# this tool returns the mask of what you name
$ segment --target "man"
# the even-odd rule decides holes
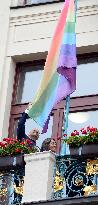
[[[29,106],[22,115],[22,116],[19,121],[18,123],[17,132],[17,138],[20,142],[21,141],[24,139],[29,139],[31,143],[29,144],[32,146],[36,146],[36,140],[38,140],[40,132],[39,134],[39,130],[35,128],[36,129],[33,129],[29,132],[28,137],[25,133],[25,124],[27,119],[29,119],[28,112],[31,106],[31,104],[29,104]]]

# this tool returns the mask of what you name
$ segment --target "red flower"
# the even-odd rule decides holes
[[[6,145],[2,142],[0,142],[0,147],[4,148],[5,146]]]
[[[82,134],[87,134],[87,132],[88,131],[84,130],[83,129]]]
[[[25,142],[23,141],[19,144],[24,145],[25,145]]]
[[[74,130],[75,134],[77,131],[78,130]]]
[[[90,132],[96,132],[97,130],[97,128],[92,127],[91,129],[90,127]]]
[[[18,142],[18,140],[14,138],[13,140],[14,142]]]
[[[90,131],[90,126],[88,126],[87,129],[87,131]]]
[[[32,144],[32,142],[28,139],[26,139],[26,141],[28,144]]]
[[[16,151],[17,153],[21,153],[21,149],[17,148]]]
[[[72,131],[71,136],[76,136],[76,134],[77,133],[73,132]]]
[[[9,142],[10,140],[10,138],[4,138],[3,141]]]
[[[15,143],[11,141],[8,142],[9,145],[13,145]]]
[[[66,135],[68,134],[63,134],[64,137],[68,136]]]
[[[79,132],[76,130],[74,130],[75,135],[79,135]]]
[[[82,132],[84,129],[85,128],[81,128],[80,131]]]

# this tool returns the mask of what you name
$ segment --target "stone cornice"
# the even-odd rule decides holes
[[[14,11],[16,12],[16,16],[13,15],[13,13],[11,14],[10,19],[10,26],[19,25],[34,24],[43,22],[56,21],[58,19],[60,12],[60,11],[59,7],[57,11],[57,7],[54,11],[53,9],[49,11],[48,12],[48,8],[47,11],[45,11],[39,12],[39,8],[38,11],[38,12],[33,9],[32,12],[28,13],[30,12],[26,12],[25,13],[26,8],[22,8],[25,9],[24,11],[24,15],[20,15],[21,14],[21,10],[19,15],[19,13],[20,12]],[[78,8],[77,14],[77,18],[87,16],[94,15],[98,15],[98,5],[93,5],[91,6],[83,6],[82,8],[82,6]],[[60,6],[61,8],[61,4],[60,2]],[[48,4],[47,7],[49,6]]]

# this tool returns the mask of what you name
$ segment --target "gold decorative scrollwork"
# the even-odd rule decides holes
[[[86,171],[87,175],[98,174],[98,159],[94,160],[87,160],[87,162]]]
[[[83,185],[83,178],[80,176],[78,176],[75,180],[75,182],[76,186],[80,186]]]
[[[86,186],[83,190],[84,192],[84,196],[90,196],[88,195],[92,194],[96,193],[97,189],[96,185],[88,185],[90,186]]]
[[[7,193],[7,188],[0,188],[0,197],[3,196],[5,196]]]
[[[19,184],[19,186],[16,186],[16,184],[14,184],[14,189],[17,194],[19,194],[23,196],[23,192],[24,180],[22,179]]]
[[[64,188],[63,181],[64,183],[64,178],[62,177],[58,171],[56,171],[56,175],[54,179],[54,192],[56,192],[62,190]]]

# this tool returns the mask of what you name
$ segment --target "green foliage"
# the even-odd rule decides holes
[[[69,146],[74,147],[80,147],[82,144],[81,140],[81,136],[70,136],[69,138],[64,140],[64,142],[66,142]]]
[[[98,131],[95,131],[97,132],[92,134],[91,132],[89,135],[86,135],[82,136],[82,140],[81,138],[82,144],[98,144]]]
[[[79,147],[83,145],[84,144],[98,144],[98,132],[97,128],[92,127],[88,127],[85,129],[83,128],[80,130],[81,134],[76,130],[75,130],[70,134],[72,135],[68,137],[70,138],[65,139],[64,142],[65,142],[71,147]]]
[[[25,140],[24,140],[21,142],[20,143],[17,139],[11,138],[4,138],[2,143],[1,141],[0,144],[0,156],[6,156],[10,155],[11,156],[24,153],[24,154],[28,154],[33,153],[38,151],[36,147],[32,147],[31,144],[30,140],[29,139]]]

